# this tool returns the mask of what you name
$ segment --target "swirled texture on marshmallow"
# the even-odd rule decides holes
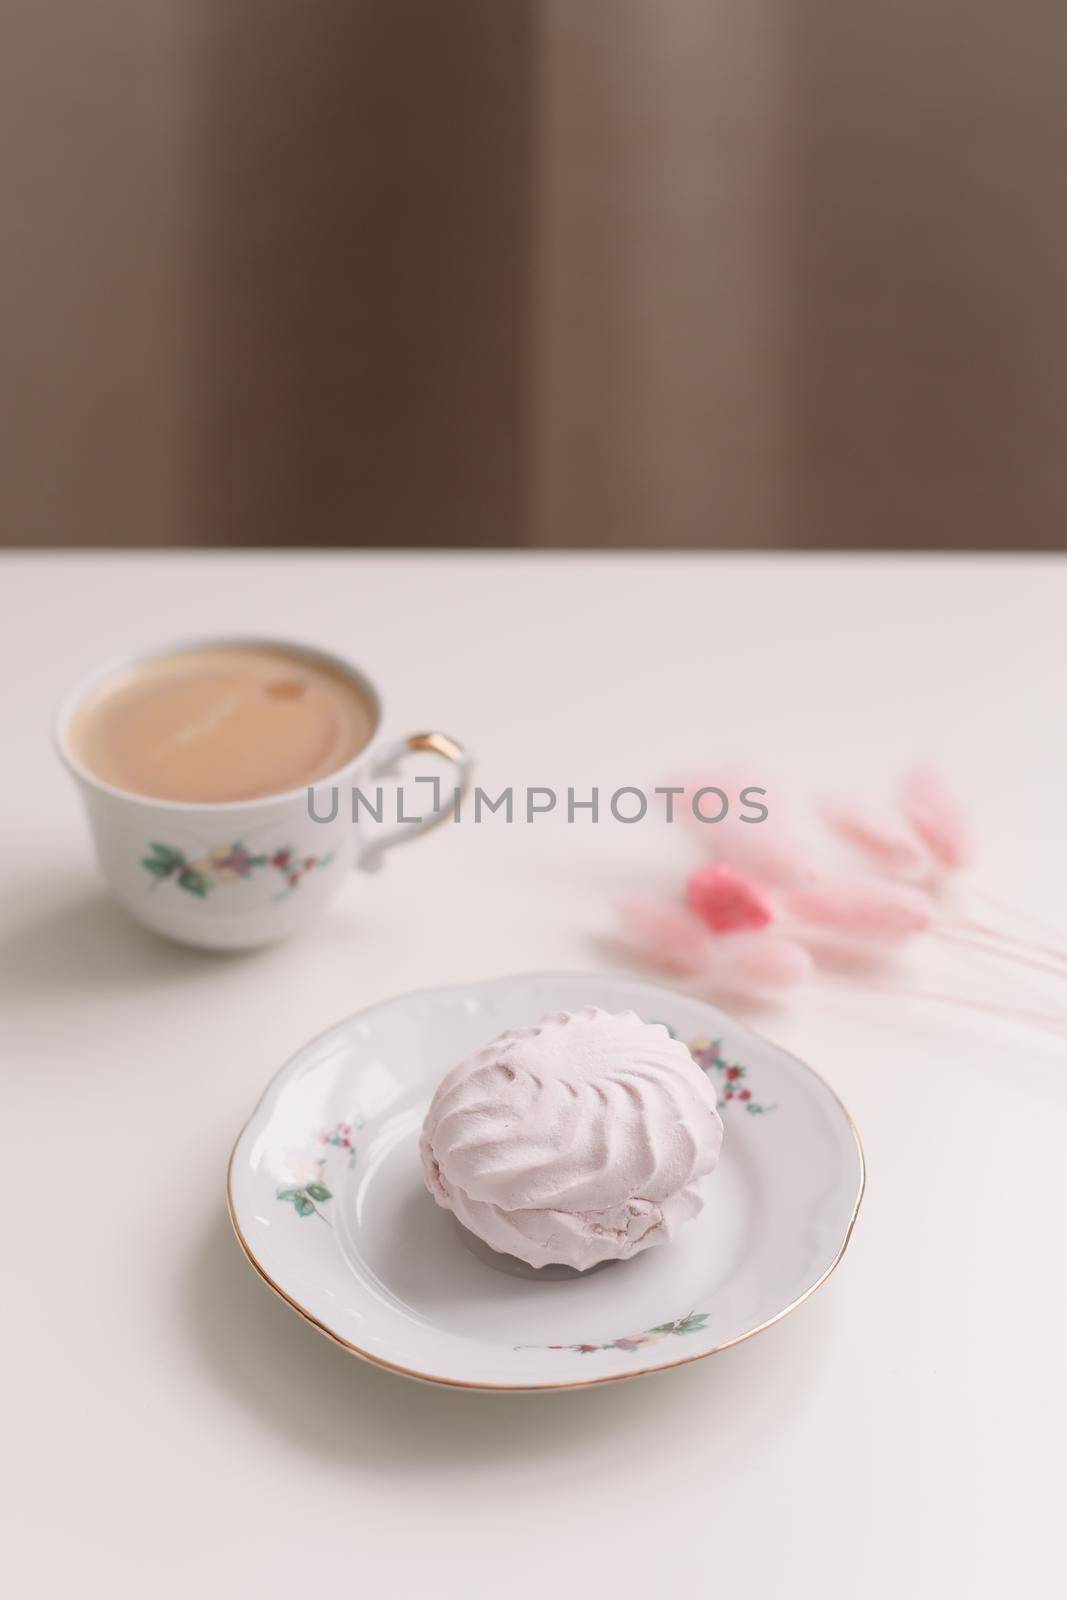
[[[534,1027],[507,1031],[451,1070],[437,1088],[423,1126],[420,1149],[426,1184],[434,1198],[490,1246],[537,1266],[558,1262],[583,1270],[607,1259],[624,1259],[672,1237],[678,1224],[702,1210],[699,1180],[715,1168],[724,1134],[714,1091],[686,1048],[661,1024],[644,1023],[633,1011],[614,1015],[591,1006],[575,1013],[551,1013]]]

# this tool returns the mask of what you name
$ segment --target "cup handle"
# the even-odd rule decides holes
[[[427,751],[437,754],[458,768],[458,783],[456,787],[462,795],[468,788],[473,768],[473,759],[457,742],[441,732],[431,731],[407,736],[384,750],[371,770],[374,778],[398,774],[403,760],[410,754]],[[375,838],[357,858],[356,865],[358,869],[370,872],[378,871],[385,853],[395,847],[427,832],[453,815],[454,798],[450,793],[448,800],[433,808],[417,820],[409,823],[400,823],[383,837]]]

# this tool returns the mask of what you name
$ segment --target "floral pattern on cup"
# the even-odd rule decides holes
[[[702,1329],[708,1321],[710,1313],[692,1311],[685,1316],[649,1329],[639,1334],[624,1336],[605,1343],[586,1343],[551,1345],[544,1347],[551,1350],[566,1350],[582,1354],[597,1353],[610,1350],[637,1351],[669,1337],[685,1335]]]
[[[333,858],[333,852],[320,856],[300,856],[290,848],[285,847],[269,852],[251,853],[241,841],[232,844],[214,847],[204,856],[190,861],[184,851],[165,843],[150,842],[148,856],[142,858],[141,864],[157,883],[172,880],[181,889],[201,899],[206,898],[216,886],[232,884],[248,879],[263,869],[272,869],[285,881],[283,896],[291,892],[308,872],[328,866]]]

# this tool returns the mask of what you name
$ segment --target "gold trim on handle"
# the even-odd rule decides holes
[[[424,750],[434,752],[455,763],[462,761],[465,756],[464,750],[458,743],[442,733],[435,731],[409,735],[406,742],[411,751]]]
[[[427,752],[435,754],[460,767],[458,790],[460,798],[464,798],[469,788],[471,772],[466,751],[459,743],[444,733],[432,730],[407,736],[405,742],[409,752]],[[427,832],[452,819],[456,814],[457,803],[454,798],[450,803],[443,803],[435,816],[431,813],[421,819],[418,831]],[[382,845],[383,850],[390,848],[388,840]]]
[[[451,819],[458,820],[459,802],[468,792],[472,768],[471,758],[462,745],[444,733],[430,730],[408,735],[391,748],[377,766],[372,768],[374,775],[397,774],[400,761],[412,753],[427,752],[440,757],[457,767],[459,772],[458,782],[450,798],[445,798],[438,787],[434,792],[439,799],[437,807],[418,818],[397,818],[413,825],[407,829],[398,827],[387,832],[383,838],[377,838],[356,858],[356,866],[361,870],[373,872],[378,870],[386,853],[397,845],[408,841],[413,837],[431,831]]]

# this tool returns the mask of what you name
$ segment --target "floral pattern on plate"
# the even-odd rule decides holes
[[[719,1109],[723,1109],[729,1102],[735,1102],[751,1115],[764,1115],[776,1109],[773,1104],[766,1104],[755,1100],[747,1084],[748,1068],[740,1063],[730,1063],[722,1056],[722,1040],[710,1041],[698,1040],[690,1045],[690,1051],[698,1065],[705,1071],[717,1089]]]
[[[710,1313],[689,1312],[686,1316],[658,1325],[639,1334],[625,1336],[606,1343],[582,1343],[563,1345],[550,1345],[544,1348],[552,1350],[566,1350],[582,1354],[597,1353],[609,1350],[635,1351],[658,1342],[664,1338],[688,1334],[700,1330],[707,1323]]]
[[[364,1126],[364,1117],[355,1111],[350,1117],[314,1134],[309,1142],[313,1146],[326,1147],[317,1151],[302,1149],[286,1152],[282,1159],[283,1173],[288,1180],[276,1188],[275,1197],[278,1201],[292,1205],[298,1217],[317,1215],[325,1222],[329,1220],[319,1208],[321,1204],[333,1199],[334,1193],[325,1181],[328,1152],[333,1149],[347,1154],[347,1167],[350,1171],[356,1165],[357,1153],[353,1135]]]
[[[498,1391],[585,1387],[681,1365],[753,1336],[807,1300],[829,1278],[850,1239],[864,1188],[863,1156],[854,1127],[836,1095],[811,1068],[703,1001],[639,980],[604,975],[552,973],[523,975],[393,997],[340,1022],[294,1054],[257,1104],[231,1158],[227,1196],[237,1238],[256,1270],[301,1315],[352,1353],[392,1371],[458,1388]],[[569,1289],[553,1283],[543,1293],[519,1289],[511,1276],[479,1271],[453,1229],[424,1206],[411,1145],[432,1090],[448,1066],[506,1028],[528,1026],[531,1018],[590,1005],[668,1019],[680,1040],[693,1042],[723,1099],[727,1136],[716,1179],[732,1219],[724,1235],[714,1205],[693,1220],[686,1249],[657,1251],[651,1271],[607,1271]],[[740,1112],[752,1102],[778,1110],[771,1117]],[[355,1137],[354,1109],[373,1112]],[[315,1199],[313,1183],[331,1191],[330,1199]],[[359,1210],[348,1201],[358,1179]],[[358,1144],[356,1171],[347,1166]]]
[[[299,1217],[315,1215],[324,1221],[329,1221],[318,1205],[333,1199],[333,1192],[324,1182],[325,1158],[321,1157],[307,1164],[298,1159],[290,1164],[293,1170],[293,1182],[278,1186],[276,1190],[276,1199],[281,1202],[291,1203]]]
[[[355,1112],[350,1120],[339,1122],[330,1129],[321,1131],[316,1135],[319,1144],[343,1150],[348,1152],[348,1165],[350,1169],[355,1166],[357,1154],[353,1139],[355,1133],[364,1126],[364,1118]]]

